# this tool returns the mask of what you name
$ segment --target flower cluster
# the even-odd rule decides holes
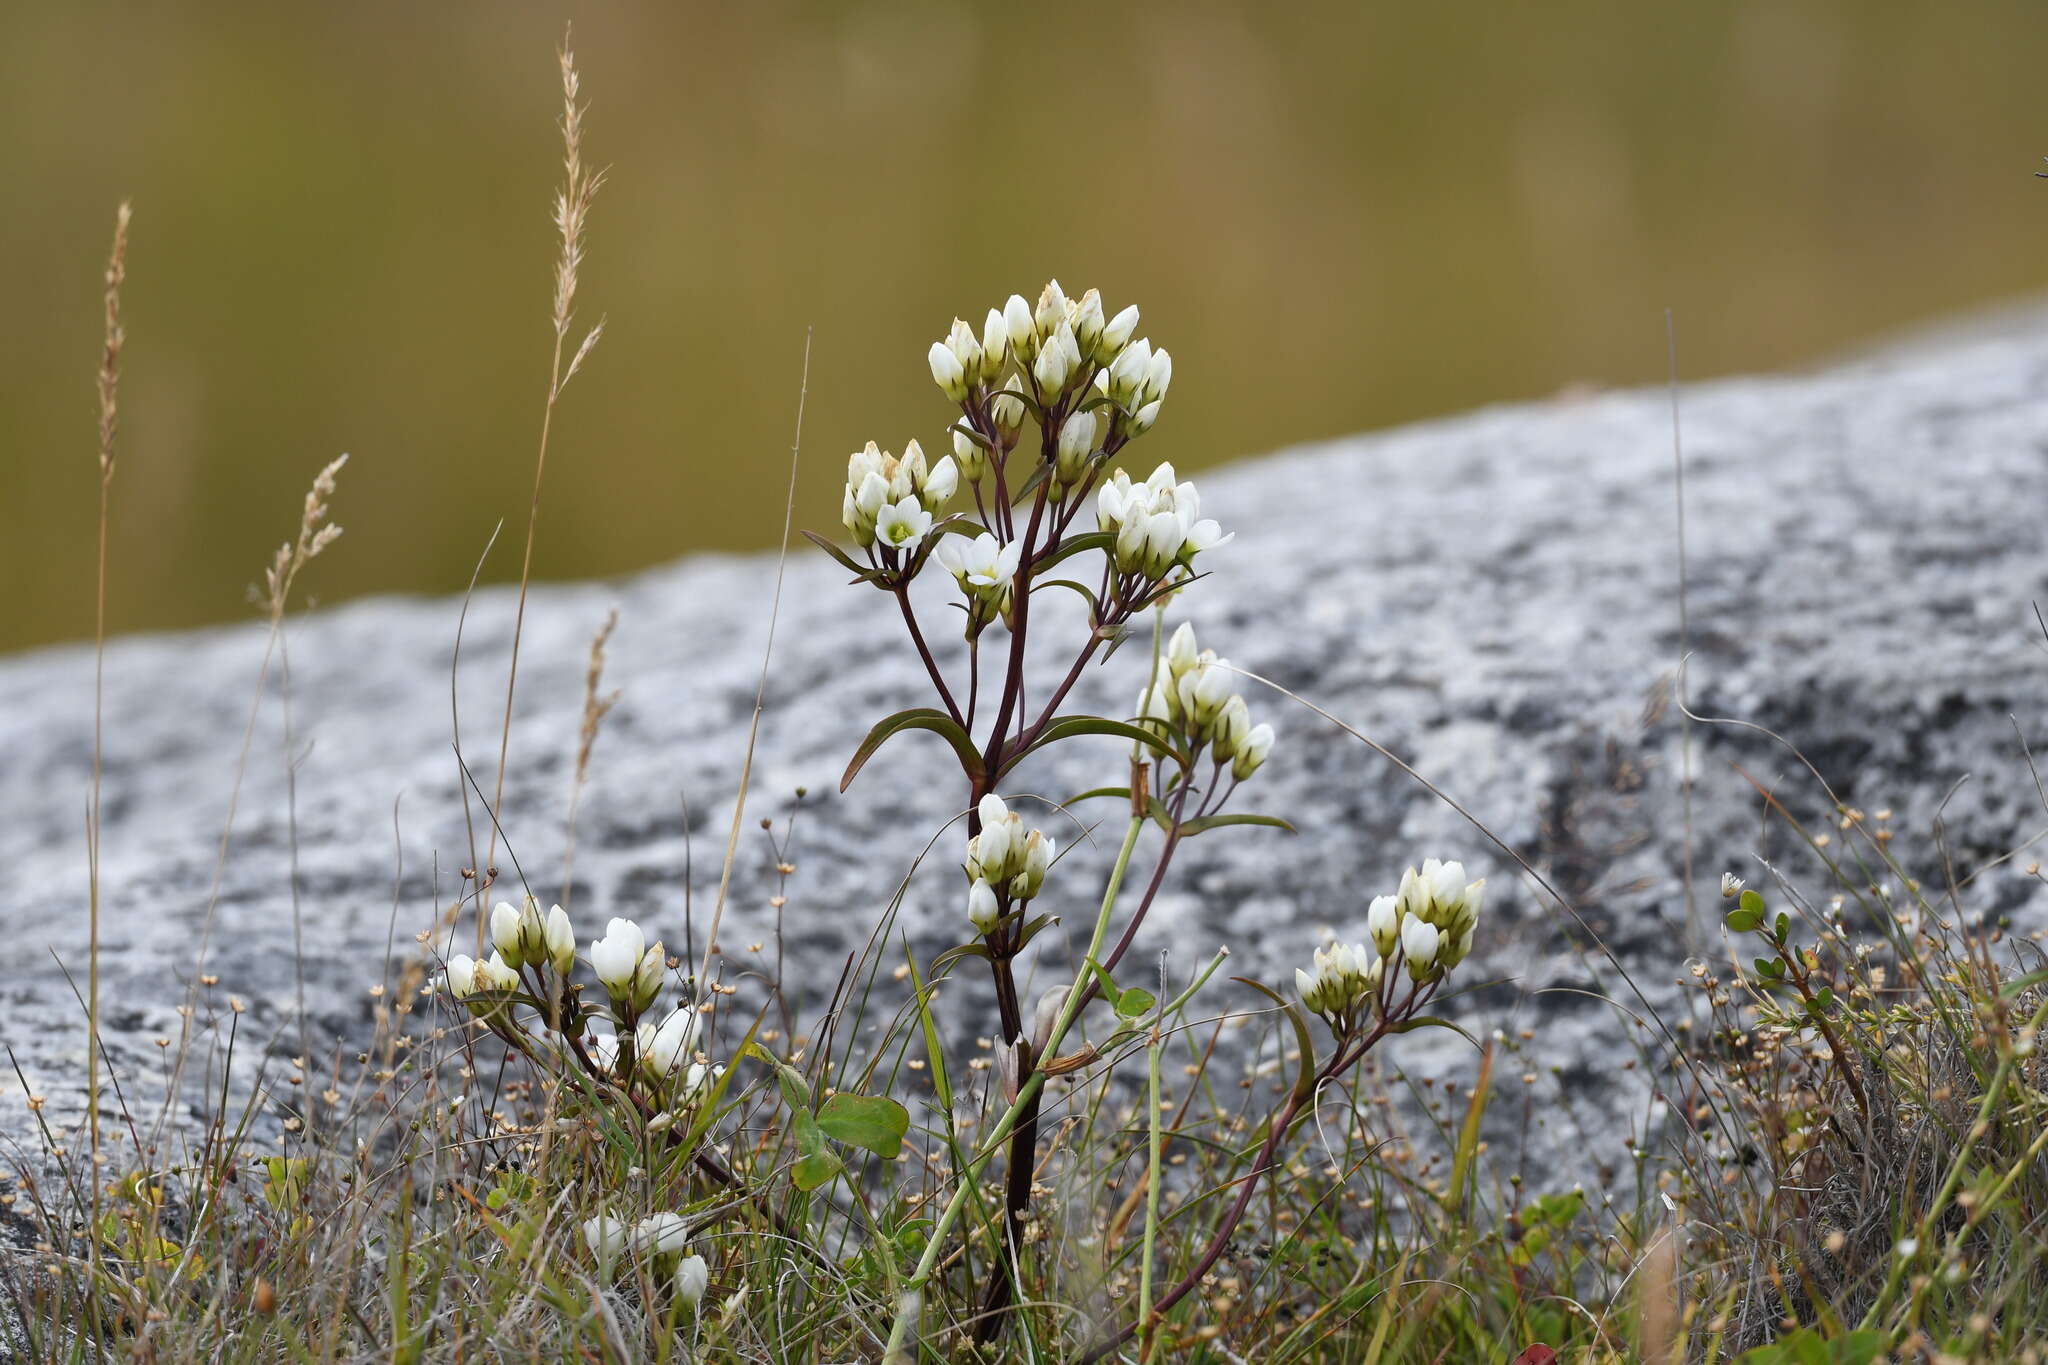
[[[1378,991],[1384,974],[1384,960],[1367,945],[1335,943],[1315,951],[1311,972],[1296,970],[1296,983],[1303,1005],[1313,1013],[1332,1019],[1351,1020]]]
[[[574,930],[566,912],[558,904],[543,915],[530,895],[522,908],[498,902],[488,920],[494,952],[482,962],[460,954],[448,959],[440,988],[514,1043],[528,1048],[533,1041],[513,1015],[512,1005],[522,1004],[550,1014],[551,1027],[580,1034],[587,1017],[609,1018],[615,1031],[580,1037],[582,1053],[600,1073],[624,1086],[644,1085],[655,1099],[685,1107],[716,1083],[724,1072],[697,1051],[701,1023],[699,1010],[685,1001],[657,1020],[648,1015],[662,991],[669,964],[660,941],[650,944],[635,921],[611,918],[604,937],[588,944],[588,962],[608,998],[609,1010],[592,1012],[577,1002],[579,988],[569,983],[577,958]],[[674,1122],[674,1115],[657,1114],[656,1121]]]
[[[989,309],[979,335],[964,320],[955,319],[946,338],[931,345],[927,356],[933,378],[948,399],[961,405],[970,425],[955,429],[954,448],[961,475],[973,484],[983,476],[992,452],[998,461],[1016,446],[1028,402],[1044,423],[1052,453],[1051,494],[1057,500],[1088,479],[1091,459],[1146,432],[1156,423],[1172,377],[1172,356],[1143,339],[1133,341],[1140,314],[1133,305],[1108,318],[1096,289],[1070,300],[1055,279],[1042,291],[1035,309],[1020,295],[1012,295],[1001,309]]]
[[[1037,896],[1056,850],[1056,842],[1037,829],[1026,830],[1020,815],[1010,811],[1000,796],[990,792],[976,806],[982,832],[968,839],[964,869],[970,883],[966,908],[971,923],[980,933],[990,933],[1011,909]]]
[[[1199,498],[1193,482],[1177,482],[1173,465],[1162,462],[1144,482],[1135,482],[1120,468],[1097,490],[1097,527],[1114,537],[1113,559],[1119,572],[1158,581],[1176,564],[1190,567],[1197,553],[1225,544],[1234,537],[1223,533],[1218,521],[1199,518]]]
[[[1240,782],[1250,777],[1264,762],[1277,736],[1269,723],[1252,724],[1248,705],[1234,689],[1235,676],[1227,662],[1210,650],[1198,649],[1192,626],[1184,622],[1172,634],[1151,681],[1139,693],[1136,716],[1158,722],[1186,737],[1194,754],[1207,747],[1217,765],[1229,764],[1233,778]]]
[[[607,1274],[630,1252],[650,1262],[666,1278],[679,1299],[693,1307],[700,1302],[709,1284],[708,1266],[701,1255],[687,1253],[688,1223],[679,1213],[656,1213],[635,1223],[600,1214],[582,1222],[582,1233],[586,1244]]]
[[[920,445],[913,438],[900,457],[881,449],[872,441],[850,457],[842,507],[842,520],[860,548],[869,549],[878,543],[890,550],[915,549],[931,531],[934,515],[950,501],[958,487],[960,470],[953,456],[947,454],[929,467]]]
[[[1387,1007],[1393,972],[1404,966],[1416,992],[1434,985],[1469,954],[1484,893],[1484,879],[1467,882],[1463,864],[1431,858],[1419,869],[1408,867],[1397,892],[1371,901],[1366,918],[1367,942],[1334,944],[1315,952],[1311,971],[1296,970],[1297,990],[1305,1007],[1326,1019],[1340,1036],[1348,1033],[1371,1006]]]
[[[1462,862],[1426,859],[1420,870],[1408,868],[1395,895],[1376,898],[1368,909],[1368,931],[1384,956],[1398,941],[1411,976],[1418,982],[1437,980],[1469,955],[1484,894],[1484,878],[1468,882]]]

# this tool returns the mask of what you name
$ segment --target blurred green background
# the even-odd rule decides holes
[[[559,176],[554,45],[573,18],[595,160],[614,169],[592,223],[582,317],[610,325],[557,423],[535,565],[546,578],[613,573],[696,550],[774,542],[806,328],[815,328],[801,523],[833,526],[844,454],[865,439],[937,438],[946,417],[922,356],[951,320],[1058,278],[1144,310],[1144,332],[1175,351],[1177,384],[1149,453],[1191,466],[1482,403],[1662,377],[1667,305],[1687,376],[1786,366],[1914,321],[2048,286],[2048,185],[2029,177],[2048,147],[2048,7],[2033,3],[1561,0],[1543,4],[946,4],[110,3],[13,5],[0,58],[0,300],[1,649],[90,634],[99,273],[117,199],[136,202],[110,613],[117,631],[235,618],[322,462],[351,451],[334,514],[349,532],[307,583],[324,600],[379,590],[459,591],[496,520],[509,525],[486,574],[515,578],[548,351],[549,198]]]

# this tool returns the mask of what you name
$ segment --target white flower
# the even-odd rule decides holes
[[[1034,317],[1037,332],[1043,337],[1050,339],[1056,328],[1066,323],[1071,311],[1069,303],[1057,280],[1049,282],[1041,294]]]
[[[475,978],[476,962],[467,954],[458,954],[448,959],[445,965],[444,984],[447,992],[453,999],[462,1000],[473,994],[476,988]]]
[[[957,402],[965,399],[968,389],[965,371],[959,358],[944,341],[933,343],[928,352],[928,359],[933,378],[949,400]]]
[[[641,1065],[656,1078],[666,1078],[687,1058],[694,1047],[698,1029],[698,1016],[695,1008],[680,1006],[672,1011],[658,1026],[652,1023],[641,1023],[636,1030],[636,1047]]]
[[[636,969],[632,983],[632,999],[635,1011],[647,1009],[658,996],[666,969],[666,957],[662,942],[658,941],[646,949]]]
[[[1105,325],[1094,357],[1099,361],[1106,360],[1119,354],[1134,334],[1139,321],[1139,310],[1134,304],[1122,310]]]
[[[981,368],[979,379],[985,384],[994,382],[1001,373],[1006,361],[1010,341],[1006,320],[1002,312],[992,309],[987,312],[981,339]]]
[[[616,1073],[619,1050],[619,1039],[616,1034],[603,1033],[589,1036],[586,1040],[586,1048],[592,1058],[605,1073]]]
[[[1105,328],[1104,312],[1098,291],[1092,288],[1085,291],[1072,315],[1073,329],[1080,351],[1084,357],[1094,355]]]
[[[1183,622],[1169,637],[1164,653],[1165,660],[1178,672],[1191,666],[1197,661],[1199,654],[1196,637],[1191,623]]]
[[[1064,391],[1073,371],[1074,363],[1070,356],[1078,354],[1078,347],[1070,327],[1062,320],[1056,333],[1045,340],[1033,365],[1033,373],[1041,391],[1048,400]]]
[[[503,958],[499,953],[494,952],[489,960],[476,963],[474,970],[474,988],[478,991],[512,991],[519,989],[520,981],[518,974]]]
[[[1723,873],[1720,884],[1720,892],[1723,898],[1734,898],[1740,894],[1744,887],[1744,880],[1731,873]]]
[[[940,562],[957,580],[965,594],[971,598],[986,598],[999,595],[1014,577],[1021,559],[1021,541],[1002,546],[991,533],[983,532],[970,541],[958,536],[949,536],[941,541],[935,553]]]
[[[1263,722],[1253,726],[1238,745],[1232,764],[1232,774],[1239,782],[1248,779],[1264,762],[1276,739],[1276,733],[1272,725]]]
[[[1034,829],[1030,831],[1013,857],[1016,866],[1009,888],[1012,898],[1019,900],[1029,900],[1037,895],[1042,885],[1046,871],[1056,851],[1055,842],[1044,835],[1042,831]]]
[[[927,510],[935,513],[951,500],[957,490],[959,468],[953,455],[946,455],[941,457],[925,477],[918,491],[920,501]]]
[[[876,518],[876,536],[882,543],[898,549],[920,543],[932,527],[932,516],[918,501],[914,495],[882,508]]]
[[[554,905],[549,910],[543,930],[544,948],[550,962],[558,972],[566,975],[572,969],[575,958],[576,942],[571,922],[561,905]]]
[[[602,1265],[609,1266],[626,1249],[629,1233],[628,1226],[621,1220],[604,1215],[598,1215],[582,1222],[582,1233],[586,1244]]]
[[[718,1065],[693,1062],[687,1067],[678,1097],[686,1102],[707,1088],[716,1084],[724,1072],[724,1068]]]
[[[1218,760],[1229,760],[1249,733],[1251,725],[1249,709],[1242,696],[1234,694],[1223,705],[1219,711],[1212,730],[1211,747]]]
[[[1401,916],[1397,898],[1391,895],[1383,895],[1372,899],[1367,912],[1367,932],[1381,956],[1391,956],[1399,941]]]
[[[1099,432],[1097,416],[1091,412],[1082,412],[1069,415],[1061,428],[1056,444],[1055,471],[1060,482],[1068,484],[1078,482],[1087,459],[1094,451]],[[1098,517],[1100,513],[1100,501],[1098,497]]]
[[[1164,398],[1170,386],[1172,375],[1172,362],[1170,354],[1166,349],[1160,348],[1151,355],[1146,369],[1143,393],[1148,405],[1155,405]]]
[[[984,359],[982,348],[970,326],[962,320],[955,318],[946,341],[947,347],[959,361],[967,383],[972,384],[980,374]]]
[[[999,919],[999,906],[996,894],[987,879],[976,877],[970,887],[967,900],[967,917],[978,932],[986,934],[994,928]]]
[[[1433,973],[1442,935],[1437,927],[1415,916],[1404,917],[1401,930],[1402,947],[1410,974],[1418,982],[1425,980]]]
[[[493,907],[490,918],[490,937],[495,947],[506,962],[516,968],[523,960],[520,951],[520,912],[508,902],[500,902]]]
[[[1123,348],[1112,362],[1109,371],[1109,394],[1116,403],[1127,410],[1134,410],[1137,396],[1152,358],[1152,352],[1149,340],[1141,339]]]
[[[1339,942],[1316,950],[1310,971],[1296,970],[1296,986],[1305,1007],[1335,1022],[1354,1013],[1377,990],[1382,974],[1382,962],[1378,955],[1360,944],[1346,944]]]
[[[1233,676],[1226,661],[1217,658],[1205,651],[1204,656],[1179,676],[1177,685],[1178,701],[1194,727],[1205,727],[1213,719],[1222,705],[1232,694]]]
[[[677,1265],[672,1281],[677,1298],[694,1309],[701,1301],[709,1285],[708,1265],[701,1255],[691,1254],[681,1258]]]
[[[1012,294],[1004,305],[1003,318],[1012,348],[1022,357],[1027,346],[1035,341],[1036,330],[1031,307],[1020,295]]]
[[[634,1240],[642,1254],[648,1257],[681,1253],[687,1245],[688,1223],[681,1215],[670,1212],[658,1212],[639,1221],[634,1228]]]
[[[987,454],[981,445],[963,429],[956,428],[951,432],[954,457],[959,475],[971,483],[978,482],[986,471]]]
[[[591,966],[598,979],[615,999],[628,995],[645,950],[644,934],[635,922],[621,918],[614,918],[609,921],[605,938],[591,942],[589,953]]]
[[[1161,403],[1156,400],[1141,406],[1132,414],[1130,424],[1132,435],[1137,436],[1147,433],[1155,426],[1160,414]]]

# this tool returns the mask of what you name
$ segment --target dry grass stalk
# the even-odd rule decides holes
[[[516,690],[518,664],[542,486],[554,413],[562,393],[602,334],[603,320],[587,333],[564,368],[564,346],[573,320],[589,209],[605,178],[605,172],[586,170],[582,155],[584,105],[580,104],[580,80],[567,34],[558,55],[563,92],[564,183],[555,198],[553,217],[559,239],[552,305],[553,345],[549,383],[539,441],[520,579],[501,728],[500,752],[492,800],[493,815],[501,806],[509,753],[509,733]],[[489,866],[494,864],[498,830],[493,818],[484,861],[476,884],[479,907],[483,906]]]

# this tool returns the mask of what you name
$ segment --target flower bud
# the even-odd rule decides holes
[[[1276,738],[1275,731],[1269,723],[1261,723],[1254,726],[1238,744],[1232,764],[1232,774],[1239,782],[1248,779],[1263,764]]]
[[[1098,419],[1093,412],[1078,412],[1067,416],[1057,439],[1054,477],[1059,483],[1070,485],[1080,482],[1089,456],[1093,453],[1098,434]]]
[[[1146,370],[1143,394],[1148,403],[1155,405],[1166,396],[1172,379],[1172,362],[1170,354],[1166,349],[1160,348],[1151,355]]]
[[[1001,374],[1007,359],[1010,342],[1006,321],[1002,313],[992,309],[987,314],[981,338],[981,365],[979,379],[982,384],[993,384]]]
[[[1026,837],[1017,858],[1020,866],[1011,888],[1013,897],[1020,899],[1030,899],[1038,894],[1048,868],[1057,851],[1055,841],[1034,828]]]
[[[1101,340],[1105,327],[1103,308],[1098,291],[1091,288],[1085,292],[1073,314],[1073,330],[1083,358],[1093,357]]]
[[[1050,281],[1041,294],[1034,317],[1036,330],[1040,337],[1050,339],[1056,330],[1067,322],[1071,307],[1058,282],[1056,279]]]
[[[927,511],[936,513],[949,502],[957,490],[959,470],[952,454],[941,457],[925,478],[919,491],[920,501]]]
[[[1031,1024],[1031,1042],[1034,1054],[1042,1055],[1049,1043],[1052,1030],[1065,1006],[1068,995],[1068,987],[1055,986],[1042,993],[1034,1009]]]
[[[1401,945],[1411,977],[1418,983],[1431,979],[1436,971],[1436,961],[1442,936],[1437,927],[1417,917],[1409,916],[1403,919],[1401,931]]]
[[[520,949],[520,913],[508,902],[500,902],[493,907],[490,918],[490,936],[494,946],[507,964],[516,970],[524,961]]]
[[[1149,340],[1141,339],[1123,348],[1110,365],[1109,393],[1113,400],[1128,411],[1136,409],[1139,392],[1152,357]]]
[[[1030,305],[1019,295],[1012,294],[1005,303],[1003,317],[1012,351],[1023,361],[1035,354],[1036,340],[1036,328]]]
[[[1078,349],[1071,329],[1063,320],[1053,335],[1047,337],[1033,365],[1033,372],[1043,396],[1049,401],[1064,391],[1073,372],[1074,363],[1071,357]]]
[[[987,466],[987,455],[982,446],[963,430],[956,429],[952,433],[953,456],[959,476],[970,483],[976,483],[983,477]]]
[[[557,972],[565,975],[572,970],[575,960],[576,942],[571,922],[561,905],[554,905],[548,913],[543,930],[544,949],[548,959]]]
[[[1218,760],[1230,760],[1251,729],[1249,709],[1241,695],[1232,695],[1219,711],[1211,735],[1211,747]]]
[[[625,1250],[629,1239],[629,1226],[621,1220],[603,1215],[598,1215],[584,1221],[581,1227],[584,1241],[598,1261],[607,1271]]]
[[[989,413],[1005,449],[1014,446],[1021,432],[1026,410],[1023,401],[1014,393],[1006,392],[997,395],[990,400]]]
[[[1132,436],[1141,436],[1149,432],[1156,423],[1160,413],[1161,403],[1155,400],[1141,406],[1131,416],[1129,425]]]
[[[673,1289],[677,1300],[694,1310],[700,1303],[709,1285],[708,1267],[703,1255],[691,1254],[681,1258],[672,1277]]]
[[[946,344],[960,363],[965,381],[970,385],[978,381],[984,360],[983,350],[972,328],[962,320],[956,318],[953,322]]]
[[[965,399],[968,389],[965,372],[959,359],[945,342],[934,342],[928,352],[928,359],[934,381],[950,401],[959,402]]]
[[[1094,354],[1097,363],[1108,364],[1122,351],[1134,334],[1139,321],[1139,310],[1134,304],[1123,309],[1105,325]]]
[[[1000,917],[1000,910],[997,896],[987,880],[977,877],[971,884],[967,900],[967,915],[970,922],[977,931],[984,934],[991,932],[995,927]]]
[[[658,941],[648,947],[637,966],[632,981],[632,995],[635,1011],[646,1010],[659,995],[666,968],[666,959],[662,943]]]
[[[1374,899],[1369,906],[1367,916],[1367,932],[1381,956],[1391,956],[1399,942],[1401,917],[1396,896],[1382,895]]]
[[[669,1211],[651,1215],[637,1223],[633,1230],[635,1242],[643,1255],[650,1257],[681,1254],[686,1248],[689,1225],[681,1215]]]

